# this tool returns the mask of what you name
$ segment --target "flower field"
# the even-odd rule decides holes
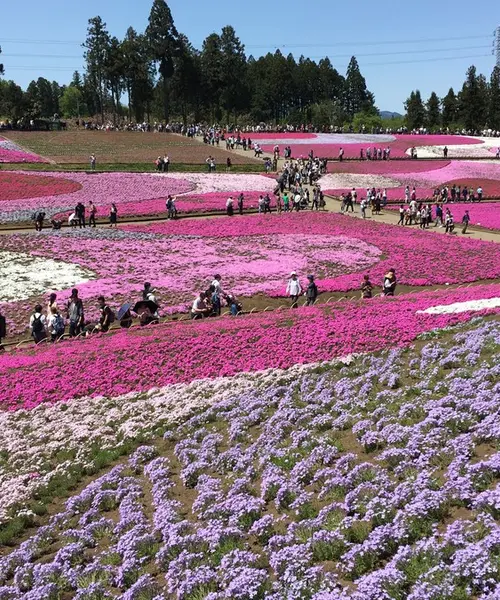
[[[143,394],[95,399],[86,398],[63,405],[42,405],[31,411],[2,414],[2,448],[14,459],[1,464],[18,504],[30,506],[17,518],[27,525],[38,525],[36,513],[50,489],[51,469],[56,469],[60,481],[95,472],[95,462],[120,447],[131,455],[79,489],[19,545],[0,557],[0,590],[4,598],[49,598],[61,594],[81,598],[266,599],[352,600],[462,598],[494,600],[499,591],[498,552],[498,384],[500,332],[498,321],[475,320],[473,324],[423,336],[420,345],[326,363],[167,387]],[[4,511],[10,499],[1,497]],[[44,441],[49,435],[53,440],[49,448]],[[145,434],[150,443],[140,445]],[[31,476],[20,472],[32,468]]]
[[[500,401],[500,255],[496,243],[311,210],[292,213],[182,219],[36,232],[0,234],[0,310],[7,320],[7,345],[0,359],[0,600],[167,600],[498,600],[500,596]],[[114,201],[120,217],[164,214],[167,195],[175,195],[179,213],[223,212],[227,198],[244,192],[246,209],[256,207],[259,195],[273,192],[275,179],[258,174],[206,173],[38,173],[1,171],[0,176],[0,223],[24,222],[37,210],[66,217],[78,202],[94,202],[103,218]],[[224,292],[236,294],[247,314],[195,320],[187,318],[38,345],[14,345],[26,333],[34,305],[56,290],[59,307],[64,306],[73,287],[78,287],[87,322],[97,322],[99,295],[116,311],[123,302],[139,300],[145,280],[153,283],[161,317],[189,312],[195,295],[208,287],[217,272]],[[389,200],[400,201],[408,184],[422,200],[444,183],[483,187],[486,196],[500,196],[500,173],[494,161],[453,161],[369,161],[335,164],[320,182],[323,190],[346,191],[356,187],[360,199],[368,187],[387,188]],[[484,140],[454,136],[338,136],[283,134],[270,138],[254,138],[302,148],[345,145],[390,145],[394,156],[403,155],[410,143],[436,146],[483,148]],[[293,270],[305,290],[307,274],[314,274],[320,295],[318,304],[290,309],[285,284]],[[500,229],[500,203],[450,204],[457,223],[467,208],[474,224]],[[395,298],[379,294],[386,272],[396,268],[398,285]],[[375,284],[373,299],[359,298],[364,274]],[[154,141],[133,133],[146,155]]]
[[[15,372],[15,381],[2,394],[1,405],[4,409],[32,408],[43,402],[54,402],[76,397],[103,395],[116,395],[138,390],[146,392],[153,387],[270,368],[286,368],[294,365],[326,360],[349,354],[408,344],[420,333],[467,320],[471,311],[437,314],[423,312],[429,307],[475,299],[500,298],[500,284],[474,286],[466,289],[430,291],[400,296],[393,300],[380,297],[367,304],[357,300],[344,301],[332,306],[304,307],[290,314],[278,311],[232,319],[198,322],[173,322],[145,329],[141,328],[106,336],[97,336],[87,340],[74,340],[44,348],[12,352],[0,361],[0,381]],[[44,364],[44,378],[39,380],[39,362]],[[499,311],[494,301],[491,311]],[[84,351],[86,362],[80,361]],[[228,360],[227,348],[232,349]],[[141,369],[134,368],[139,361]]]
[[[182,212],[202,212],[215,210],[224,211],[227,195],[243,193],[247,196],[246,206],[255,205],[255,199],[260,194],[272,193],[276,184],[272,179],[256,174],[243,175],[225,174],[213,174],[209,177],[195,173],[173,173],[168,175],[121,173],[100,173],[90,174],[78,172],[70,173],[51,172],[41,175],[25,172],[0,172],[0,223],[29,220],[35,210],[44,210],[48,216],[68,216],[79,201],[87,205],[92,200],[98,210],[98,218],[107,216],[112,202],[116,203],[120,215],[147,215],[165,212],[165,202],[168,195],[178,196],[177,208]]]
[[[400,284],[415,286],[429,286],[466,283],[500,277],[500,258],[493,243],[461,238],[450,238],[415,229],[401,228],[324,213],[293,213],[286,215],[257,215],[226,219],[185,220],[148,225],[130,225],[119,230],[95,229],[50,231],[0,237],[0,254],[7,252],[9,262],[19,253],[21,262],[25,255],[56,261],[62,273],[72,265],[90,275],[78,286],[90,320],[96,316],[97,297],[103,293],[116,308],[124,301],[136,298],[145,280],[153,282],[158,291],[162,314],[186,312],[197,292],[207,288],[215,273],[223,274],[224,289],[244,298],[261,294],[283,298],[289,273],[296,269],[303,284],[308,273],[315,274],[320,292],[347,292],[358,289],[364,272],[369,273],[375,285],[380,285],[387,270],[396,265]],[[10,296],[8,284],[4,288],[5,309],[11,334],[25,331],[30,304],[19,299],[31,296],[22,292],[22,280]],[[62,291],[60,299],[68,298],[71,287],[60,279],[57,267],[45,271],[46,294],[53,289]]]
[[[406,186],[415,187],[419,199],[432,199],[435,187],[458,185],[466,186],[476,191],[480,185],[483,189],[483,198],[500,198],[500,166],[493,161],[412,161],[406,162],[364,161],[353,163],[336,163],[330,166],[330,172],[322,177],[320,181],[323,189],[326,193],[336,195],[354,188],[358,189],[358,195],[366,195],[366,188],[387,189],[388,199],[395,201],[404,200]]]
[[[25,150],[13,142],[0,136],[0,163],[38,163],[49,162],[38,155]]]
[[[307,134],[294,133],[284,134],[260,133],[250,135],[252,140],[258,141],[264,151],[271,152],[277,143],[282,149],[286,146],[290,146],[293,158],[306,157],[311,149],[316,157],[337,158],[340,148],[344,149],[344,158],[359,158],[361,149],[365,152],[367,148],[390,148],[390,154],[392,158],[407,158],[409,149],[413,147],[438,148],[435,152],[423,151],[421,156],[442,156],[442,148],[446,145],[449,149],[449,157],[455,156],[454,151],[455,145],[460,149],[456,156],[463,156],[491,158],[491,146],[488,139],[449,135],[401,135],[339,134]]]

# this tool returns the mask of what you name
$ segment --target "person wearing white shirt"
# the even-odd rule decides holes
[[[292,301],[292,308],[297,308],[298,304],[298,297],[302,294],[302,289],[296,273],[294,270],[290,275],[290,278],[287,285],[286,292],[290,297]]]

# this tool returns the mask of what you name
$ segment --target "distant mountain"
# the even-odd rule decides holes
[[[388,120],[394,118],[400,118],[404,115],[402,115],[400,113],[388,111],[380,111],[380,117],[385,120]]]

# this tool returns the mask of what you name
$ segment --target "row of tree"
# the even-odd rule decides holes
[[[85,70],[82,76],[77,72],[68,86],[61,87],[42,78],[32,82],[25,94],[12,82],[3,82],[0,88],[0,114],[18,117],[20,112],[31,117],[48,117],[58,112],[69,117],[98,115],[102,121],[110,117],[115,119],[123,117],[141,122],[146,119],[196,121],[236,121],[243,118],[253,121],[278,121],[295,123],[314,122],[321,126],[348,122],[358,113],[377,115],[373,96],[368,90],[355,56],[351,59],[346,76],[341,75],[327,58],[316,62],[302,56],[297,60],[291,54],[284,56],[279,50],[259,58],[247,57],[244,46],[232,26],[225,26],[220,33],[212,33],[204,41],[200,50],[194,48],[187,37],[177,31],[171,12],[165,0],[154,0],[146,30],[140,34],[130,26],[122,40],[111,35],[99,15],[89,20],[84,49]]]
[[[422,98],[419,90],[412,91],[405,104],[406,112],[406,123],[410,129],[425,127],[429,129],[450,128],[464,128],[471,131],[479,131],[487,128],[500,131],[500,67],[494,67],[489,83],[483,74],[477,74],[476,67],[471,66],[468,70],[461,90],[457,94],[452,87],[445,97],[440,99],[434,91],[425,103]]]

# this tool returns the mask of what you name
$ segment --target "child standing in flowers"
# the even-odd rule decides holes
[[[361,285],[361,291],[363,300],[364,299],[368,299],[372,298],[373,285],[372,284],[369,278],[369,275],[364,275],[363,281]]]
[[[317,299],[318,293],[318,289],[316,284],[314,280],[314,275],[308,275],[307,278],[309,282],[308,286],[305,293],[306,297],[306,306],[314,305]]]
[[[291,308],[297,308],[298,304],[298,297],[302,294],[302,289],[296,273],[294,270],[290,275],[290,278],[287,285],[286,292],[290,297],[292,303]]]

